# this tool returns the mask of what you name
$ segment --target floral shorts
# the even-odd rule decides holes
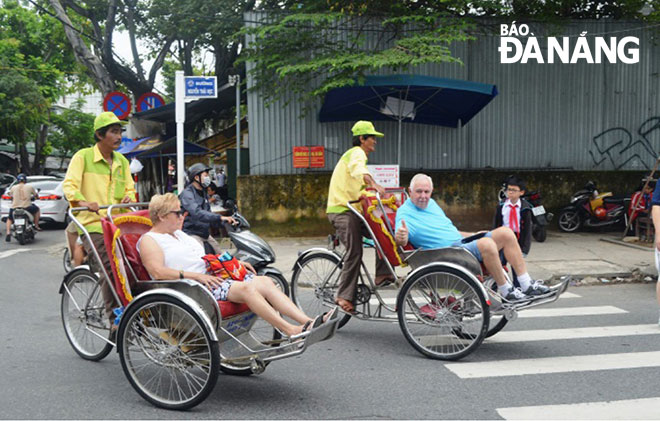
[[[221,285],[217,288],[212,291],[214,296],[216,300],[221,301],[228,301],[228,293],[231,286],[234,282],[251,282],[254,276],[252,273],[247,273],[242,281],[238,281],[230,279],[223,281]]]

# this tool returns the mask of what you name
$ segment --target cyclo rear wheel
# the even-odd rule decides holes
[[[182,410],[191,408],[202,402],[213,390],[218,377],[220,360],[218,342],[212,341],[208,326],[188,305],[175,297],[165,294],[155,294],[143,298],[137,303],[130,306],[122,317],[117,343],[119,355],[123,371],[133,387],[144,399],[161,408]]]
[[[445,360],[457,360],[473,352],[482,342],[488,330],[489,310],[486,298],[477,281],[456,268],[443,265],[432,265],[412,275],[405,283],[397,297],[397,308],[399,324],[405,337],[414,348],[429,358]]]
[[[295,265],[293,272],[291,284],[291,296],[295,304],[311,317],[320,314],[335,306],[335,297],[340,278],[341,268],[341,260],[339,256],[328,252],[311,252]],[[345,314],[338,324],[338,328],[343,327],[350,319],[351,315]]]
[[[86,360],[98,361],[106,357],[112,349],[113,345],[102,338],[108,338],[110,330],[109,321],[105,314],[105,308],[99,280],[88,269],[78,269],[69,274],[62,285],[61,310],[62,321],[66,336],[76,353]]]

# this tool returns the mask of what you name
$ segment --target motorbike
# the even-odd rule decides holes
[[[571,198],[570,204],[562,209],[559,214],[558,221],[559,228],[565,232],[574,232],[583,227],[603,227],[617,225],[627,225],[628,219],[627,207],[629,204],[630,199],[626,197],[615,197],[611,192],[599,193],[594,182],[588,181],[582,190],[577,191]]]
[[[34,218],[32,214],[23,208],[15,208],[13,212],[13,223],[11,227],[11,235],[18,241],[20,245],[23,245],[34,240],[36,231],[36,228],[34,224]]]
[[[271,266],[276,260],[274,251],[267,241],[250,231],[250,225],[246,218],[239,213],[236,205],[230,201],[226,201],[224,206],[232,209],[232,216],[236,222],[235,224],[223,223],[224,232],[229,238],[235,249],[231,254],[239,260],[248,262],[253,266],[258,275],[263,276],[268,276],[288,297],[290,293],[289,285],[286,279],[280,270]]]
[[[532,237],[538,242],[545,242],[547,235],[547,225],[552,221],[554,214],[546,211],[542,204],[542,198],[539,191],[528,191],[520,199],[527,202],[532,206]],[[506,191],[507,182],[504,182],[499,192],[499,198],[501,202],[507,200]]]

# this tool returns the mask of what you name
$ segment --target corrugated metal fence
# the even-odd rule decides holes
[[[652,166],[660,150],[660,40],[658,28],[644,28],[638,23],[575,21],[557,28],[529,25],[537,36],[545,56],[545,36],[576,37],[585,30],[592,48],[595,36],[614,37],[634,36],[639,38],[640,61],[635,64],[587,64],[583,59],[574,64],[549,64],[529,63],[501,64],[498,49],[501,40],[498,34],[480,37],[475,41],[452,46],[453,54],[462,59],[465,65],[445,64],[419,66],[405,73],[460,79],[497,85],[500,94],[466,125],[457,129],[403,122],[401,167],[405,169],[512,169],[641,170]],[[311,170],[294,169],[292,163],[292,146],[323,145],[326,150],[326,171],[331,170],[342,153],[351,146],[351,122],[333,123],[318,123],[319,100],[302,119],[302,105],[293,100],[285,107],[285,98],[267,107],[257,91],[248,93],[249,136],[251,175],[307,173]],[[378,130],[386,134],[370,157],[370,164],[390,164],[396,162],[397,144],[397,122],[375,122]],[[258,15],[246,14],[246,22],[255,21]],[[559,33],[550,34],[551,28]]]

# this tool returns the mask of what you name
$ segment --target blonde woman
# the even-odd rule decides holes
[[[246,262],[242,262],[248,271],[244,281],[225,280],[206,273],[206,265],[202,258],[205,254],[204,249],[196,240],[181,230],[185,212],[181,208],[179,200],[173,193],[152,196],[149,206],[149,214],[154,227],[138,241],[138,248],[143,264],[153,278],[162,280],[173,279],[191,279],[197,281],[210,289],[218,300],[246,304],[252,311],[289,337],[295,336],[307,331],[325,321],[328,316],[312,319],[303,312],[265,276],[256,276],[253,266]],[[282,318],[280,314],[290,318],[299,324],[295,325]]]

